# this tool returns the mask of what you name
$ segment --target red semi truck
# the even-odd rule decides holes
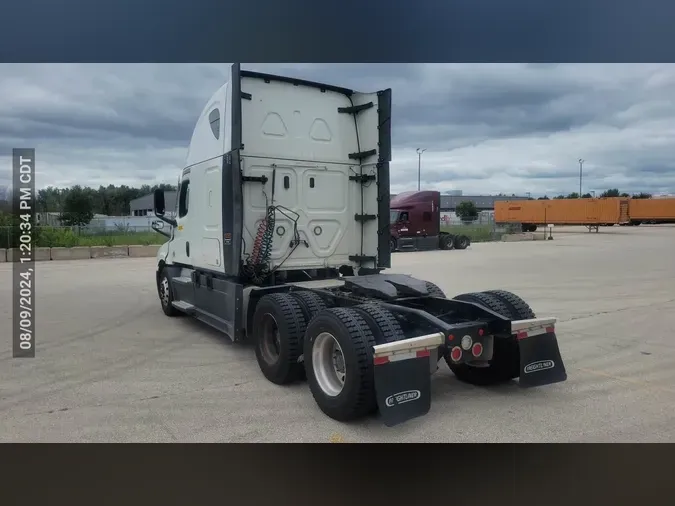
[[[441,223],[440,191],[412,191],[399,194],[390,200],[390,251],[419,251],[441,249],[465,249],[471,244],[468,236],[462,234],[456,235],[441,231]]]

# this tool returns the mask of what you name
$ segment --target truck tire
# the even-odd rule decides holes
[[[458,380],[472,385],[485,386],[508,382],[519,375],[520,358],[518,344],[514,336],[507,338],[495,338],[493,356],[486,367],[477,367],[464,363],[454,364],[446,352],[445,358],[446,362]],[[509,317],[510,311],[508,306],[495,296],[487,293],[482,292],[457,295],[454,299],[478,304],[505,317]]]
[[[307,322],[309,323],[314,316],[322,310],[327,308],[326,302],[317,294],[312,291],[296,291],[290,292],[290,295],[296,299],[300,306]]]
[[[432,282],[426,281],[426,287],[429,294],[430,295],[436,297],[442,298],[446,298],[446,294],[444,293],[442,289]]]
[[[445,234],[440,237],[440,249],[445,250],[451,250],[455,248],[454,241],[455,237],[453,235],[449,234]]]
[[[392,237],[390,239],[390,252],[395,252],[397,248],[397,242],[396,238]]]
[[[463,250],[467,248],[470,244],[470,240],[468,236],[464,235],[459,235],[454,237],[454,248],[459,250]]]
[[[314,316],[324,309],[328,307],[325,301],[317,294],[310,291],[304,290],[302,291],[296,291],[290,292],[290,295],[295,298],[299,304],[308,324]],[[303,367],[299,374],[298,380],[306,380],[306,373],[303,363]],[[300,362],[304,362],[304,356],[299,358]]]
[[[397,341],[404,338],[404,334],[398,321],[392,313],[388,310],[375,303],[368,303],[355,306],[354,309],[359,312],[369,326],[377,344],[383,344]]]
[[[352,308],[336,307],[324,310],[317,314],[308,327],[305,335],[304,344],[305,367],[309,386],[315,401],[323,413],[336,421],[346,421],[358,419],[375,411],[377,407],[375,393],[372,347],[376,344],[374,336],[368,324],[359,311]]]
[[[502,301],[510,310],[509,317],[515,320],[520,320],[536,318],[535,314],[531,307],[520,297],[510,292],[503,290],[490,290],[482,293],[487,293],[496,297]]]
[[[302,343],[307,326],[307,322],[300,305],[295,298],[285,293],[275,293],[262,296],[256,306],[253,318],[252,333],[255,341],[257,361],[263,374],[270,382],[281,385],[301,379],[303,375],[304,364],[297,362],[302,352]]]
[[[426,283],[427,290],[431,296],[442,298],[447,298],[447,297],[443,290],[435,284],[426,280]],[[438,349],[437,361],[440,361],[441,358],[443,358],[443,346]]]
[[[166,316],[173,317],[180,316],[184,314],[179,310],[175,308],[172,304],[174,300],[173,293],[171,286],[171,281],[166,268],[161,270],[158,280],[157,286],[158,290],[158,294],[163,312]]]

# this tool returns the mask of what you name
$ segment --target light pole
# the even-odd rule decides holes
[[[418,191],[420,191],[421,187],[421,161],[422,153],[427,150],[425,149],[416,148],[418,149],[416,151],[418,155]]]
[[[578,161],[579,161],[580,172],[579,175],[579,198],[581,198],[582,194],[582,182],[583,166],[584,160],[580,158]]]

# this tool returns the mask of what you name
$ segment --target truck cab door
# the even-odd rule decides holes
[[[190,180],[189,175],[182,177],[178,190],[176,216],[175,215],[176,224],[173,233],[173,239],[171,245],[171,261],[188,265],[192,265],[191,254],[194,252],[189,249],[196,245],[191,244],[189,239],[190,231],[190,216],[189,212],[190,204]]]
[[[411,230],[411,224],[408,211],[402,211],[399,215],[397,223],[397,230],[399,234],[399,237],[409,237],[415,235],[416,230]]]
[[[419,232],[419,228],[416,223],[416,220],[412,217],[410,211],[401,211],[396,226],[398,233],[398,247],[401,249],[415,249],[417,244]]]

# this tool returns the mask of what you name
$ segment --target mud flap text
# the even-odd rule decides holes
[[[430,409],[430,384],[431,386],[429,356],[394,361],[374,366],[376,394],[378,407],[385,425],[393,426],[428,413]]]
[[[527,337],[522,337],[518,339],[520,354],[520,373],[519,382],[521,387],[535,387],[565,381],[568,377],[560,353],[555,332],[546,333]]]

